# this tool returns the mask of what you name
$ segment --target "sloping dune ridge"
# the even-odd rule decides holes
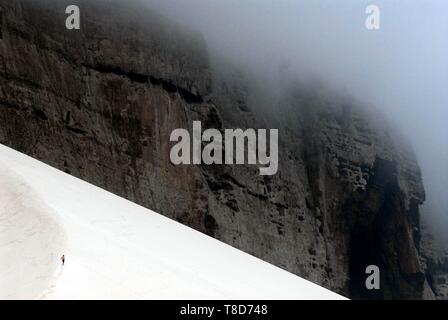
[[[4,146],[0,145],[0,298],[7,299],[237,299],[342,299],[343,297],[185,226],[60,171]],[[62,266],[59,258],[64,253],[67,262]]]
[[[4,164],[0,162],[0,299],[25,299],[40,298],[50,285],[59,269],[58,258],[65,243],[64,233],[56,214],[45,203],[38,194],[26,182],[23,178],[9,170]]]

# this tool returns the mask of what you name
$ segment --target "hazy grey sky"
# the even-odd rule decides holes
[[[379,108],[394,122],[413,144],[422,169],[427,195],[424,214],[438,220],[437,226],[444,231],[448,231],[448,127],[448,1],[442,0],[338,0],[143,0],[164,14],[184,24],[195,27],[203,33],[211,50],[216,50],[253,68],[268,72],[270,66],[274,66],[283,61],[289,61],[296,72],[312,72],[350,94]],[[369,31],[364,26],[366,6],[370,4],[378,5],[381,10],[381,30]]]

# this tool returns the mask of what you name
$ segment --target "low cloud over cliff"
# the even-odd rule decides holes
[[[374,106],[382,111],[412,144],[422,169],[427,198],[422,218],[429,220],[438,233],[443,234],[448,227],[448,199],[445,195],[448,184],[448,127],[446,123],[448,116],[447,102],[448,98],[448,23],[446,16],[448,5],[445,1],[374,1],[380,10],[380,30],[370,31],[365,28],[366,8],[372,1],[350,1],[338,2],[326,0],[284,0],[276,1],[234,0],[218,1],[196,0],[140,0],[169,17],[183,24],[200,30],[205,37],[211,51],[232,60],[266,81],[271,81],[267,87],[273,87],[278,75],[295,74],[303,80],[319,81],[343,94],[357,98],[367,106]]]

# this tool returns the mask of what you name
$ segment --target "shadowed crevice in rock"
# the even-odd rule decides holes
[[[423,291],[425,277],[418,262],[417,249],[411,232],[419,229],[419,225],[414,225],[411,216],[404,206],[404,195],[398,184],[397,164],[377,157],[373,170],[373,174],[367,186],[367,193],[355,200],[348,200],[354,203],[348,205],[356,222],[350,234],[350,288],[352,297],[364,299],[418,299]],[[366,274],[364,269],[369,265],[376,265],[380,268],[381,280],[381,290],[368,290],[365,285]]]
[[[91,66],[84,64],[82,66],[100,73],[108,73],[113,74],[118,76],[127,77],[131,81],[144,84],[150,84],[161,87],[168,93],[178,93],[186,103],[202,103],[203,99],[201,96],[194,94],[186,89],[177,86],[171,81],[158,78],[148,75],[123,70],[119,68],[102,65]]]

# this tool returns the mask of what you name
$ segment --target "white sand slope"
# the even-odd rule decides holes
[[[0,146],[0,298],[93,299],[339,299],[343,297],[171,220],[64,173],[6,147]],[[66,257],[66,265],[61,267],[59,258],[64,253]]]
[[[39,197],[21,177],[12,173],[0,161],[0,298],[15,299],[27,299],[39,297],[53,279],[58,266],[57,259],[58,255],[64,246],[65,239],[61,227],[57,221],[57,216]]]

